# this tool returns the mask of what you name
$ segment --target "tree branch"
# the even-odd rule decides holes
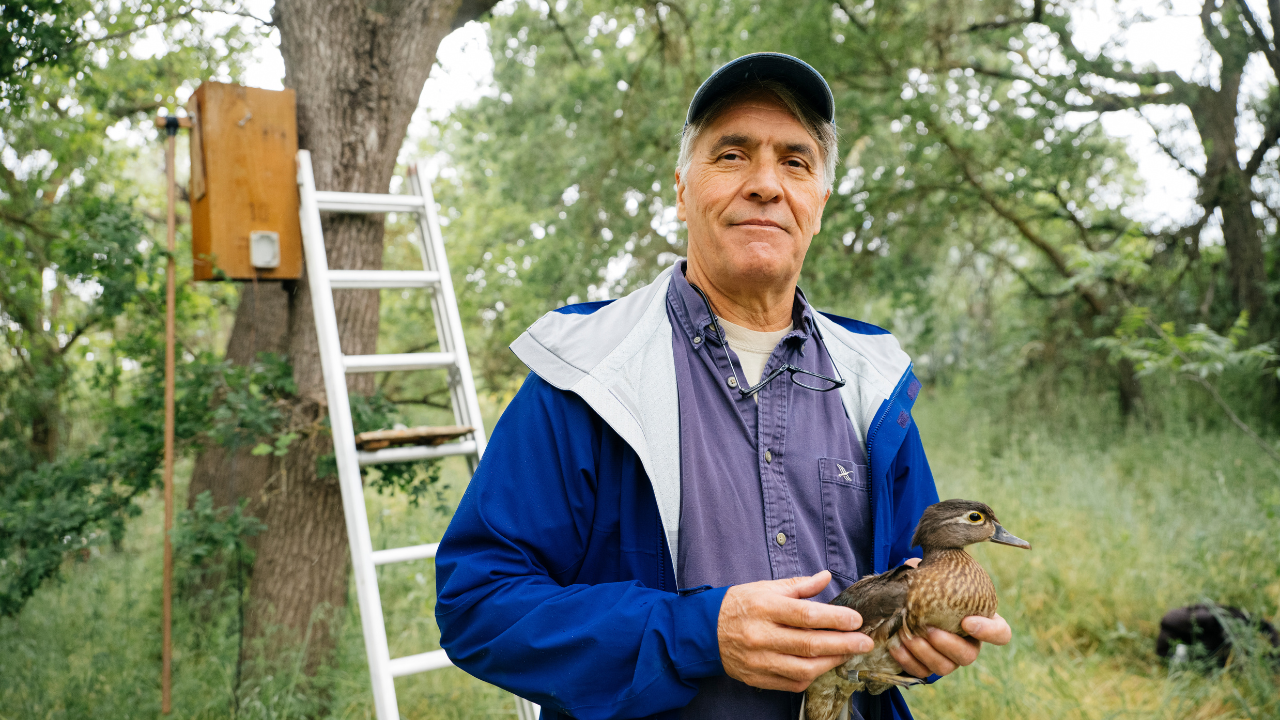
[[[60,347],[57,352],[58,355],[64,355],[73,346],[76,341],[89,330],[96,326],[101,317],[100,313],[95,313],[85,319],[70,336],[65,344]]]
[[[0,221],[4,221],[23,226],[45,239],[53,239],[55,235],[43,229],[24,218],[10,213],[0,208]]]
[[[560,21],[554,10],[553,3],[547,3],[547,15],[550,22],[563,38],[565,46],[569,51],[573,58],[580,66],[585,67],[585,63],[577,51],[573,40],[565,27]]]
[[[1063,297],[1071,293],[1067,292],[1061,292],[1051,293],[1042,289],[1036,285],[1022,269],[1018,267],[1007,257],[990,252],[984,249],[979,249],[978,252],[991,258],[1011,270],[1024,284],[1032,294],[1041,299],[1053,299]]]
[[[214,13],[248,18],[254,20],[263,25],[269,27],[275,27],[275,23],[273,20],[261,18],[245,10],[227,10],[216,8],[203,7],[196,9],[201,12]]]
[[[970,33],[986,30],[1002,29],[1009,27],[1032,23],[1038,23],[1042,22],[1044,7],[1044,0],[1035,0],[1031,16],[1027,17],[1008,19],[1000,19],[991,22],[979,23],[973,24],[963,32]]]
[[[1266,155],[1280,140],[1280,110],[1273,109],[1272,116],[1267,124],[1263,138],[1252,154],[1245,168],[1246,178],[1251,180],[1258,172]]]
[[[459,5],[451,25],[450,30],[455,30],[462,27],[468,22],[475,20],[492,9],[498,0],[462,0]]]
[[[427,394],[419,398],[412,398],[388,397],[389,402],[394,404],[417,405],[423,405],[429,407],[446,410],[450,409],[452,406],[448,400],[443,401],[439,401],[431,399],[431,395]]]
[[[864,34],[870,34],[867,25],[859,20],[852,10],[847,4],[845,0],[837,0],[838,5],[849,19],[850,22]]]
[[[1280,53],[1277,53],[1272,41],[1268,39],[1254,13],[1245,0],[1237,0],[1241,15],[1245,23],[1251,31],[1255,43],[1266,58],[1276,77],[1280,79]]]
[[[200,8],[189,7],[185,10],[159,19],[150,21],[139,26],[134,26],[124,30],[97,37],[88,38],[75,43],[81,46],[97,44],[130,37],[141,31],[152,27],[171,24],[178,21],[192,17]]]
[[[1173,89],[1167,94],[1177,97],[1185,97],[1190,93],[1198,90],[1199,86],[1184,80],[1174,71],[1149,70],[1145,71],[1133,71],[1130,63],[1124,62],[1119,63],[1120,69],[1116,68],[1116,61],[1103,55],[1095,59],[1088,58],[1074,44],[1073,35],[1069,27],[1067,18],[1048,15],[1042,20],[1059,38],[1058,45],[1068,60],[1076,65],[1077,75],[1092,74],[1117,81],[1131,83],[1144,87],[1154,87],[1165,83]],[[1176,104],[1171,101],[1163,104]]]
[[[1064,278],[1075,278],[1075,273],[1071,271],[1064,255],[1047,240],[1034,231],[1026,221],[1004,206],[994,194],[981,181],[973,171],[962,152],[954,144],[945,132],[934,124],[929,122],[931,132],[935,132],[942,142],[956,159],[966,180],[978,193],[980,198],[1002,218],[1014,225],[1020,234],[1045,255]],[[1098,315],[1104,314],[1105,308],[1099,297],[1092,291],[1082,286],[1076,286],[1076,290]]]
[[[1204,0],[1200,14],[1203,35],[1220,58],[1222,64],[1218,74],[1220,78],[1242,71],[1247,61],[1248,52],[1242,54],[1230,45],[1231,37],[1224,37],[1221,31],[1214,23],[1213,16],[1219,9],[1219,0]]]
[[[1064,198],[1056,184],[1051,189],[1052,195],[1057,199],[1062,211],[1077,230],[1083,244],[1091,251],[1095,251],[1097,249],[1091,241],[1089,229],[1084,222],[1074,211],[1070,209],[1068,201]]]
[[[1158,147],[1183,170],[1198,179],[1202,179],[1202,174],[1189,167],[1174,151],[1172,147],[1166,144],[1161,140],[1159,131],[1151,121],[1145,114],[1139,113],[1151,128],[1153,132],[1154,140]]]
[[[1111,112],[1134,109],[1138,109],[1145,105],[1179,105],[1186,104],[1181,94],[1176,92],[1154,93],[1140,93],[1134,96],[1124,96],[1096,90],[1085,87],[1083,92],[1092,102],[1088,105],[1076,105],[1072,107],[1078,111]]]

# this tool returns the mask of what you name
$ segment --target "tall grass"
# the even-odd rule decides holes
[[[941,496],[980,499],[989,502],[1006,527],[1035,546],[1031,553],[985,544],[972,551],[993,576],[1001,599],[1000,611],[1015,629],[1015,641],[1006,648],[987,648],[976,665],[910,697],[922,718],[1024,717],[1029,718],[1280,718],[1280,675],[1257,654],[1238,653],[1231,672],[1170,672],[1153,653],[1159,619],[1168,608],[1205,601],[1236,605],[1263,617],[1276,618],[1280,592],[1280,471],[1243,435],[1167,420],[1159,431],[1123,427],[1097,419],[1105,414],[1085,404],[1062,407],[1052,418],[1010,417],[965,403],[966,394],[954,390],[942,398],[925,398],[918,417]]]
[[[1237,605],[1274,620],[1280,607],[1280,474],[1249,441],[1232,432],[1167,421],[1159,430],[1120,427],[1104,410],[1082,401],[1046,417],[993,412],[955,388],[920,401],[917,416],[942,497],[968,497],[990,503],[1009,530],[1033,542],[1033,552],[981,545],[973,553],[991,572],[1001,595],[1000,611],[1015,629],[1015,641],[1005,648],[986,648],[977,664],[908,696],[917,716],[928,720],[959,718],[1280,718],[1280,675],[1256,653],[1237,652],[1226,671],[1171,670],[1154,656],[1159,617],[1170,607],[1205,601]],[[160,505],[152,497],[119,550],[92,549],[69,561],[64,581],[44,587],[17,618],[0,620],[0,718],[130,718],[159,714]],[[202,608],[184,600],[175,611],[174,718],[373,717],[359,623],[352,597],[343,617],[341,641],[332,665],[308,681],[288,659],[273,667],[252,668],[237,697],[234,691],[239,646],[235,602]],[[396,681],[401,713],[406,718],[512,717],[511,697],[452,668]],[[378,570],[393,656],[437,648],[432,565],[424,562],[385,566]],[[457,461],[444,469],[443,508],[410,508],[400,497],[366,496],[376,548],[438,540],[466,483],[465,465]]]

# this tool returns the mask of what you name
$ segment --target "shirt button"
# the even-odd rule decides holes
[[[770,450],[765,450],[764,456],[766,463],[771,463],[772,459],[772,454]]]
[[[737,378],[732,376],[727,379],[728,386],[735,389],[738,385]]]
[[[702,340],[702,336],[695,336],[692,342],[696,345],[701,344]]]
[[[776,536],[776,541],[779,546],[784,546],[786,542],[787,538],[785,533],[779,532]]]

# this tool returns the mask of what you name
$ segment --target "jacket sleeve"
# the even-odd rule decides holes
[[[570,582],[580,568],[593,532],[594,497],[600,473],[625,471],[598,466],[604,422],[580,399],[531,374],[498,422],[486,452],[438,549],[436,616],[443,646],[454,663],[470,674],[536,702],[583,719],[642,716],[682,707],[696,695],[698,678],[723,673],[717,640],[717,620],[725,587],[684,596],[644,586],[635,580],[580,585]]]
[[[893,523],[893,536],[889,556],[889,567],[895,567],[908,558],[923,556],[921,549],[910,544],[914,531],[924,510],[939,500],[937,489],[926,458],[917,426],[913,420],[895,456],[891,470],[894,514]]]

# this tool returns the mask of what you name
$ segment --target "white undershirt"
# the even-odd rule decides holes
[[[747,388],[758,383],[765,367],[776,346],[794,327],[794,323],[779,331],[764,332],[751,330],[732,323],[722,318],[718,318],[719,323],[723,327],[729,347],[737,354]]]

